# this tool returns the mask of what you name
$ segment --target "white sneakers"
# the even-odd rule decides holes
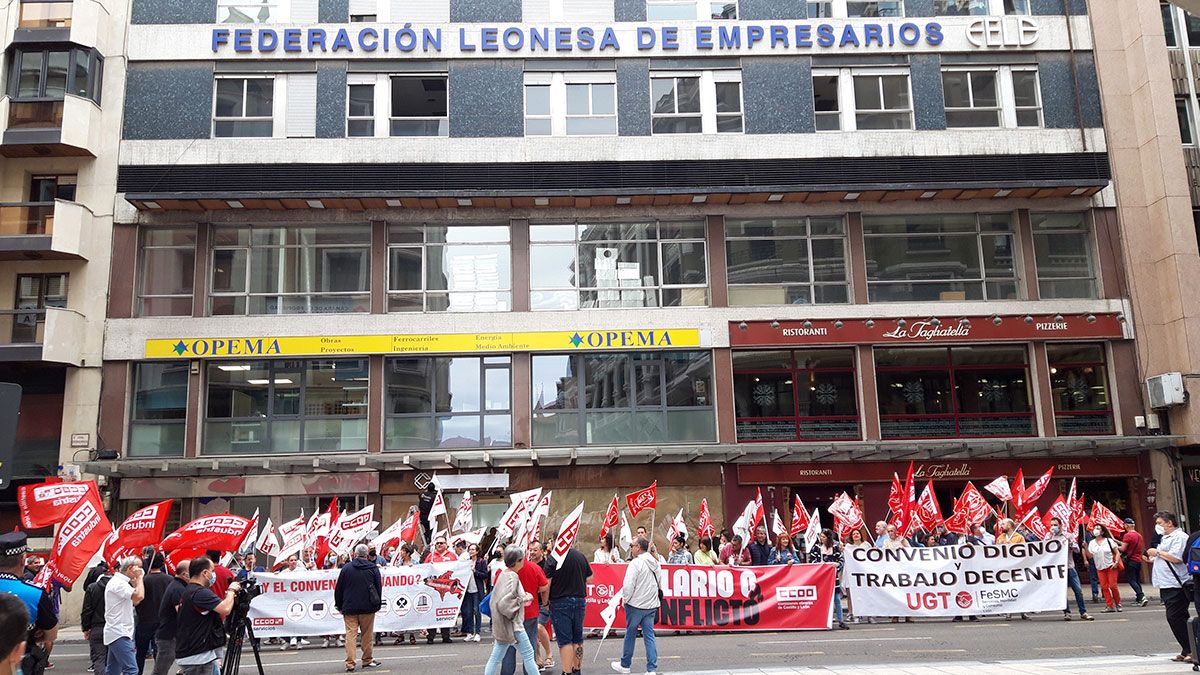
[[[463,642],[479,642],[480,638],[479,634],[475,633],[476,634],[467,633],[463,638]]]
[[[631,674],[631,669],[627,667],[622,666],[619,661],[611,661],[611,667],[613,671],[626,675]]]

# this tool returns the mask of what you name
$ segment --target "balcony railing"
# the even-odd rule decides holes
[[[7,309],[0,311],[0,345],[22,345],[41,344],[44,340],[46,316],[46,309]]]
[[[8,129],[34,129],[61,128],[63,123],[64,101],[32,101],[28,102],[14,101],[10,103],[8,121]]]
[[[20,12],[18,28],[67,28],[71,27],[72,9],[73,2],[67,0],[22,0],[20,7]]]
[[[16,203],[0,204],[0,236],[53,235],[55,202],[27,202],[25,203]]]
[[[88,338],[86,320],[79,312],[66,308],[52,307],[41,309],[0,309],[0,361],[37,361],[81,365]]]

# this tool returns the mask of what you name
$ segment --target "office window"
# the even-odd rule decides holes
[[[934,0],[934,14],[940,16],[989,15],[1027,15],[1031,14],[1029,0]]]
[[[375,84],[356,84],[352,83],[348,85],[347,106],[347,137],[375,137]]]
[[[274,130],[274,79],[270,77],[218,77],[215,81],[216,94],[214,102],[213,137],[272,137]]]
[[[104,59],[94,50],[74,48],[57,50],[41,50],[19,49],[12,53],[8,93],[14,102],[62,101],[67,94],[89,99],[99,104],[101,93],[101,74]]]
[[[654,443],[707,443],[716,440],[715,419],[711,392],[712,366],[710,352],[643,352],[536,355],[532,356],[532,437],[534,446],[620,445]]]
[[[822,218],[726,220],[726,260],[728,276],[730,306],[848,303],[848,286],[844,221],[841,217]]]
[[[1187,37],[1188,46],[1200,46],[1200,17],[1194,15],[1187,12],[1183,12],[1184,29]]]
[[[146,228],[142,230],[141,263],[139,278],[138,316],[191,316],[193,311],[193,294],[196,239],[195,229],[191,227],[166,229],[162,228]]]
[[[647,21],[698,20],[738,20],[738,6],[736,0],[647,0],[646,7]]]
[[[1085,213],[1030,213],[1032,225],[1039,290],[1041,299],[1084,298],[1098,297],[1091,229]]]
[[[130,408],[131,412],[129,434],[128,457],[184,456],[184,445],[189,365],[186,361],[133,363],[133,394]]]
[[[861,18],[900,17],[904,16],[902,0],[882,0],[870,1],[848,0],[823,0],[813,1],[807,2],[808,18]]]
[[[947,301],[1017,299],[1016,253],[1011,214],[984,214],[864,216],[863,221],[869,302],[906,301]]]
[[[39,344],[43,342],[47,308],[67,308],[68,275],[63,273],[33,273],[31,274],[16,274],[15,281],[14,311],[8,314],[11,318],[11,344]]]
[[[455,357],[429,358],[393,358],[386,361],[386,420],[385,448],[390,449],[510,447],[512,443],[511,396],[511,358],[507,356]]]
[[[914,127],[908,69],[816,69],[812,72],[817,131],[885,130],[908,129]]]
[[[391,76],[390,83],[391,99],[390,136],[448,136],[447,90],[447,78],[443,76]]]
[[[210,276],[210,310],[213,315],[308,314],[369,312],[370,255],[371,237],[370,226],[342,226],[324,225],[319,227],[220,227],[213,230]]]
[[[71,27],[72,9],[72,2],[68,0],[20,0],[20,10],[18,24],[18,28],[67,28]]]
[[[741,73],[738,69],[684,73],[653,72],[651,78],[652,134],[697,133],[742,133]]]
[[[1103,344],[1048,344],[1047,350],[1054,408],[1056,430],[1059,435],[1104,435],[1116,433],[1108,392],[1106,359]]]
[[[1160,8],[1164,29],[1166,44],[1169,47],[1179,47],[1176,33],[1175,20],[1175,11],[1174,6],[1164,0],[1160,0]]]
[[[511,261],[509,228],[504,226],[465,225],[447,226],[418,226],[394,225],[389,227],[388,310],[394,312],[424,311],[477,312],[507,311],[511,309]]]
[[[1036,67],[999,67],[946,68],[942,71],[943,89],[946,110],[947,126],[951,128],[1022,127],[1036,127],[1041,125],[1041,107]]]
[[[617,135],[616,80],[615,73],[570,72],[531,72],[525,74],[525,117],[526,135]]]
[[[1191,145],[1195,143],[1193,116],[1191,110],[1190,97],[1186,96],[1176,96],[1175,102],[1180,132],[1181,143],[1185,145]]]
[[[706,306],[708,301],[707,272],[703,222],[645,222],[637,223],[530,225],[530,262],[531,308],[537,310],[687,306]]]
[[[1034,435],[1034,420],[1029,392],[1027,354],[1024,346],[982,346],[943,348],[874,348],[878,396],[882,435],[884,439],[959,437],[1009,437]]]
[[[353,451],[366,449],[368,385],[368,360],[363,359],[214,361],[207,364],[205,419],[201,455]]]
[[[790,351],[750,351],[733,353],[734,401],[738,442],[794,440],[807,441],[856,440],[860,437],[853,349],[813,349]]]

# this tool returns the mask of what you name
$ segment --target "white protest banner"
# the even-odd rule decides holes
[[[386,632],[451,627],[455,626],[472,567],[468,561],[399,567],[381,567],[383,606],[375,616],[375,631]],[[329,569],[278,574],[260,573],[255,575],[263,592],[251,602],[249,613],[256,638],[342,634],[345,630],[342,615],[335,609],[334,591],[339,569]]]
[[[845,553],[845,578],[853,598],[855,613],[866,616],[947,617],[966,615],[984,615],[1063,610],[1065,603],[1067,568],[1067,552],[1060,540],[1019,544],[997,545],[977,545],[967,544],[921,548],[848,548]]]

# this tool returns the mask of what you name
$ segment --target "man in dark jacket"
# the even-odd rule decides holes
[[[771,546],[767,538],[767,533],[765,527],[759,527],[756,531],[755,536],[755,540],[747,546],[747,552],[751,560],[751,565],[756,566],[767,565],[769,560]]]
[[[158,613],[158,625],[155,633],[156,651],[153,675],[170,675],[175,658],[179,616],[178,609],[182,595],[190,580],[190,561],[184,560],[177,565],[173,583],[167,587],[159,604]]]
[[[418,508],[420,515],[420,523],[425,542],[430,542],[432,539],[432,527],[429,516],[437,494],[436,488],[431,481],[427,486],[425,490],[418,498]]]
[[[86,586],[81,615],[81,629],[89,644],[89,655],[94,673],[101,674],[105,672],[107,657],[107,648],[104,643],[103,639],[105,620],[105,604],[104,595],[106,586],[112,576],[106,565],[101,575],[94,581]]]
[[[356,639],[360,629],[362,634],[362,664],[364,669],[380,666],[380,662],[373,659],[373,630],[375,615],[381,608],[382,581],[378,566],[368,559],[369,547],[360,543],[355,549],[355,558],[342,568],[335,586],[334,600],[336,609],[343,614],[345,628],[346,672],[354,672],[356,664]]]
[[[181,592],[175,650],[176,663],[186,673],[203,673],[216,672],[226,643],[223,621],[232,611],[237,592],[242,588],[238,582],[231,582],[222,599],[217,597],[210,589],[216,580],[213,563],[208,557],[200,556],[189,561],[189,585]]]
[[[146,659],[152,648],[159,621],[159,611],[162,599],[167,589],[174,584],[171,577],[165,573],[165,563],[162,553],[155,553],[151,560],[149,573],[145,575],[143,582],[145,594],[142,602],[135,607],[136,620],[134,640],[135,644],[135,656],[139,674],[144,673]]]

